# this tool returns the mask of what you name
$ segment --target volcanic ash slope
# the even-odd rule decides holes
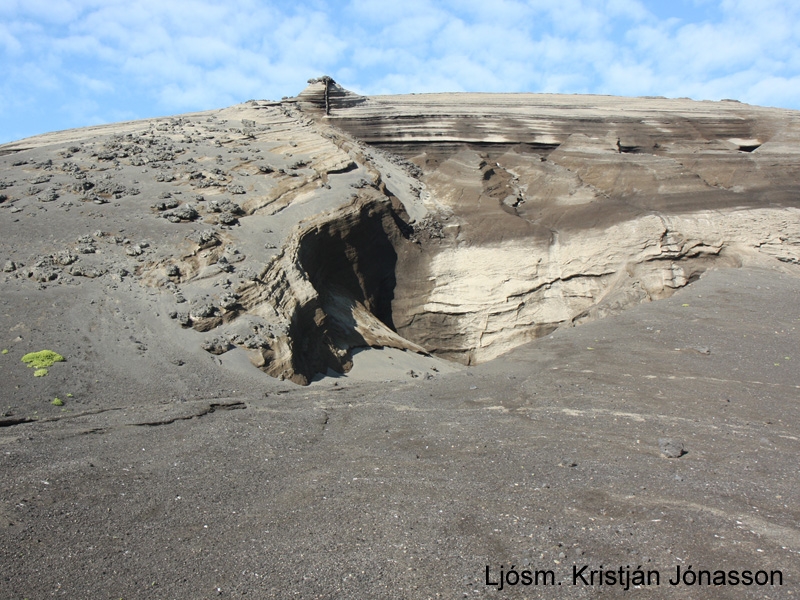
[[[22,296],[57,286],[75,290],[92,285],[111,301],[138,302],[151,313],[153,334],[221,356],[234,349],[268,374],[306,385],[318,373],[348,371],[355,347],[392,347],[469,363],[483,362],[556,328],[613,313],[642,301],[666,297],[713,267],[766,264],[797,274],[800,252],[800,115],[793,111],[755,107],[733,102],[515,94],[441,94],[359,97],[323,77],[296,97],[279,102],[254,101],[222,110],[48,134],[0,146],[0,258],[4,289]]]

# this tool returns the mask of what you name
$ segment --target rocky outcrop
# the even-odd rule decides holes
[[[197,345],[219,361],[233,348],[245,349],[259,368],[271,375],[306,385],[319,373],[348,371],[356,347],[389,346],[472,364],[490,359],[554,329],[612,314],[639,302],[664,298],[710,269],[757,261],[797,274],[800,266],[800,114],[727,102],[519,94],[437,94],[361,97],[322,76],[295,97],[279,102],[253,102],[219,111],[50,134],[0,147],[1,217],[9,221],[2,275],[4,285],[30,286],[105,284],[109,294],[118,294],[118,284],[133,279],[162,304],[170,326],[197,337]],[[35,241],[51,230],[54,242]]]
[[[255,280],[237,290],[240,304],[245,310],[263,314],[264,309],[271,309],[275,314],[262,315],[279,321],[282,333],[263,340],[254,359],[255,364],[271,375],[306,385],[315,374],[331,370],[341,373],[351,368],[351,348],[371,346],[387,346],[425,353],[425,348],[404,339],[395,332],[392,320],[392,301],[396,285],[395,274],[397,260],[395,247],[407,242],[401,238],[391,206],[371,189],[332,214],[315,218],[299,227],[290,237],[286,246]]]
[[[313,78],[308,81],[309,86],[294,99],[302,110],[309,112],[322,112],[327,116],[335,109],[343,109],[352,107],[364,102],[365,98],[343,88],[330,77],[326,75],[318,78]]]
[[[331,124],[374,146],[400,155],[420,167],[429,213],[426,222],[416,223],[434,229],[418,255],[400,263],[394,317],[398,332],[434,353],[466,363],[485,361],[558,327],[606,315],[642,301],[661,298],[698,277],[706,268],[736,265],[771,254],[785,263],[797,263],[800,235],[796,152],[800,126],[797,113],[724,102],[537,95],[432,94],[375,98],[329,118]]]

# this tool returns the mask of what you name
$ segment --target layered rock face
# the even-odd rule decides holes
[[[520,94],[444,94],[361,97],[325,77],[315,80],[298,96],[279,103],[255,101],[220,111],[51,134],[0,147],[3,217],[35,215],[36,229],[8,228],[4,281],[21,285],[78,284],[90,280],[134,278],[144,289],[158,291],[171,327],[194,328],[198,343],[215,355],[239,346],[267,374],[306,384],[318,373],[348,371],[354,347],[389,346],[470,363],[488,360],[556,328],[611,314],[635,303],[665,297],[712,267],[732,267],[758,260],[797,273],[800,254],[800,114],[727,102]],[[72,237],[60,246],[27,253],[18,250],[46,227]],[[103,229],[68,217],[68,211],[101,221]]]
[[[406,279],[401,265],[393,319],[399,333],[438,354],[469,363],[486,360],[558,327],[618,311],[633,303],[665,297],[712,266],[736,266],[744,260],[773,259],[796,265],[800,256],[800,142],[798,113],[723,102],[582,96],[462,94],[425,95],[369,98],[366,102],[331,113],[327,121],[369,144],[400,155],[420,167],[429,227],[434,222],[440,239],[424,245],[424,269],[416,257]]]

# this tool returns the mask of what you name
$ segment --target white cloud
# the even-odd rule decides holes
[[[693,0],[670,12],[661,5],[635,0],[416,0],[401,3],[367,0],[332,3],[321,0],[300,0],[294,4],[254,0],[226,3],[209,0],[5,0],[0,6],[0,96],[4,110],[0,123],[0,142],[20,119],[30,119],[30,132],[81,125],[84,118],[109,120],[218,107],[255,97],[277,98],[299,92],[309,77],[327,74],[363,93],[401,93],[431,91],[539,91],[681,96],[704,98],[738,97],[749,102],[800,107],[800,5],[794,0]]]
[[[7,25],[0,23],[0,47],[2,47],[4,52],[10,55],[19,55],[21,52],[23,47],[18,38],[11,33]]]

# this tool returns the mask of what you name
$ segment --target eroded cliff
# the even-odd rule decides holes
[[[436,232],[422,244],[422,255],[400,263],[393,319],[399,333],[434,353],[468,363],[485,361],[562,325],[602,316],[642,301],[661,298],[698,277],[708,267],[736,266],[747,260],[775,260],[796,265],[800,256],[800,216],[798,198],[800,122],[796,113],[725,102],[583,96],[464,94],[434,94],[396,97],[376,97],[338,109],[321,118],[370,145],[396,154],[417,165],[428,215],[414,224]]]
[[[298,97],[279,102],[254,102],[220,111],[53,134],[3,146],[3,209],[57,221],[71,209],[103,220],[105,230],[76,225],[64,233],[74,237],[34,254],[7,253],[4,278],[46,285],[112,277],[131,277],[162,294],[160,302],[178,325],[196,330],[197,342],[214,355],[243,347],[264,372],[305,385],[318,373],[349,370],[352,350],[364,346],[389,346],[470,363],[488,360],[558,327],[597,318],[643,301],[662,298],[714,267],[734,267],[746,261],[768,262],[796,274],[800,257],[800,121],[798,113],[728,102],[520,94],[441,94],[359,97],[325,77],[313,81]]]

